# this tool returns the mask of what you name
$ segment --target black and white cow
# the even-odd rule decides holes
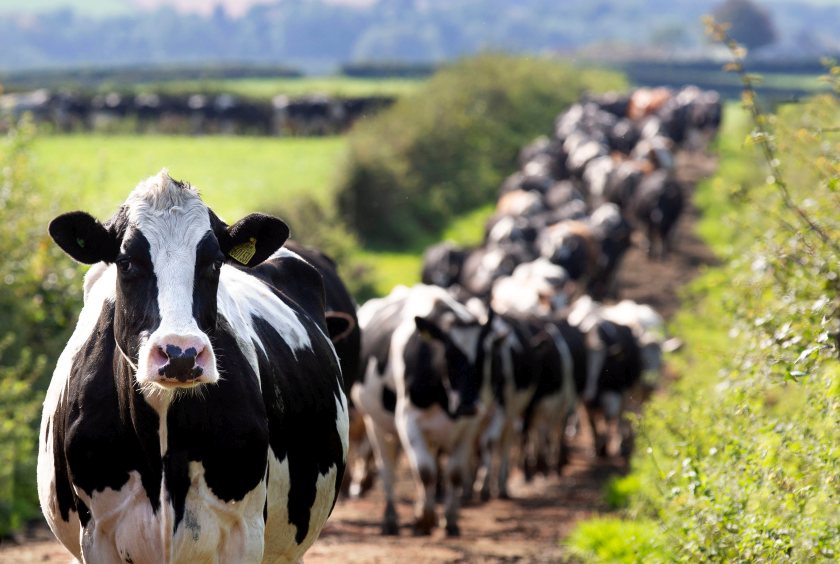
[[[52,531],[76,558],[85,562],[233,562],[296,561],[312,545],[332,510],[344,468],[347,449],[347,410],[338,360],[327,333],[321,277],[311,265],[281,248],[289,229],[278,219],[255,213],[228,227],[205,205],[191,186],[172,180],[165,170],[139,184],[115,215],[103,225],[83,211],[61,215],[50,224],[50,234],[63,250],[80,262],[93,265],[85,282],[85,302],[76,328],[58,362],[44,404],[38,462],[38,489],[43,512]]]
[[[649,306],[627,300],[611,305],[602,305],[585,296],[576,301],[569,310],[568,320],[586,335],[587,370],[585,377],[576,376],[576,385],[592,429],[596,452],[600,457],[608,454],[628,456],[632,445],[632,433],[629,425],[622,415],[628,404],[640,402],[658,382],[661,376],[663,350],[671,350],[678,345],[671,339],[665,342],[665,326],[663,318]]]
[[[375,450],[386,499],[383,527],[383,534],[398,534],[398,524],[394,494],[395,471],[400,445],[406,451],[418,492],[415,508],[415,533],[430,534],[437,522],[435,506],[439,454],[448,455],[444,477],[446,484],[445,516],[447,535],[459,535],[458,517],[461,490],[470,475],[471,458],[480,427],[482,405],[480,395],[490,363],[488,344],[492,319],[482,320],[458,302],[445,290],[437,286],[417,285],[411,288],[398,287],[388,296],[367,302],[358,310],[363,337],[363,358],[367,364],[362,382],[356,384],[352,391],[353,402],[364,414],[368,433]]]

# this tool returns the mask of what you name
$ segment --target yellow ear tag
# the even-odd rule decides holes
[[[244,265],[247,265],[256,253],[256,239],[251,237],[248,241],[240,244],[232,248],[229,252],[229,256]]]

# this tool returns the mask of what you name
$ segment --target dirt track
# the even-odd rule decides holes
[[[555,562],[569,560],[561,542],[579,520],[606,510],[602,497],[603,487],[609,478],[626,470],[622,461],[617,459],[597,460],[591,452],[589,437],[582,433],[572,445],[570,461],[562,476],[539,477],[527,485],[518,473],[513,475],[510,489],[513,499],[465,506],[462,512],[461,538],[447,539],[441,528],[431,537],[413,537],[410,530],[413,491],[410,483],[404,479],[398,485],[398,513],[403,527],[399,537],[380,537],[379,532],[383,503],[378,488],[362,500],[340,500],[321,537],[306,555],[306,563],[349,562]],[[700,266],[714,262],[714,256],[693,233],[697,214],[692,206],[679,222],[673,253],[663,262],[651,262],[640,248],[634,247],[625,258],[619,278],[621,296],[652,304],[668,318],[678,309],[678,289],[696,275]],[[0,563],[70,562],[70,555],[50,537],[49,531],[39,528],[19,545],[8,541],[0,543]],[[714,172],[715,160],[703,154],[679,155],[677,170],[691,193],[691,183]],[[401,475],[405,476],[409,470],[403,464]]]

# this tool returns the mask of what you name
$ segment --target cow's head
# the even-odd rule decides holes
[[[492,351],[488,350],[487,343],[493,324],[493,314],[491,309],[487,320],[483,325],[476,321],[470,322],[456,321],[445,330],[434,321],[423,317],[415,316],[415,324],[420,335],[427,341],[435,341],[443,345],[445,351],[446,369],[442,379],[448,398],[448,412],[454,416],[472,416],[477,414],[478,410],[479,395],[484,377],[485,358],[492,359]]]
[[[49,232],[58,245],[75,260],[87,264],[102,262],[117,265],[114,331],[118,349],[135,368],[138,384],[175,389],[217,382],[219,378],[212,341],[217,322],[217,292],[222,267],[227,261],[248,268],[258,265],[281,247],[288,235],[288,227],[279,219],[254,213],[230,226],[223,223],[202,201],[194,188],[170,178],[166,169],[140,183],[116,214],[104,225],[85,212],[73,212],[59,216],[50,223]]]

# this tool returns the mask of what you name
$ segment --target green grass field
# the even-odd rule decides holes
[[[53,191],[74,194],[77,205],[101,217],[111,214],[139,181],[167,167],[173,177],[186,180],[200,189],[205,200],[224,218],[233,219],[253,211],[272,211],[282,214],[284,202],[304,195],[314,195],[326,203],[334,184],[334,177],[344,157],[345,141],[344,137],[283,139],[258,137],[180,137],[151,135],[137,136],[85,135],[39,136],[34,144],[32,154],[36,166],[43,171]]]
[[[366,79],[337,76],[285,78],[259,78],[216,80],[187,80],[170,82],[140,83],[131,87],[132,90],[152,90],[173,93],[214,92],[226,92],[246,97],[264,99],[277,95],[300,96],[308,94],[323,94],[341,97],[351,97],[375,95],[392,96],[400,96],[411,92],[421,83],[421,79]]]

